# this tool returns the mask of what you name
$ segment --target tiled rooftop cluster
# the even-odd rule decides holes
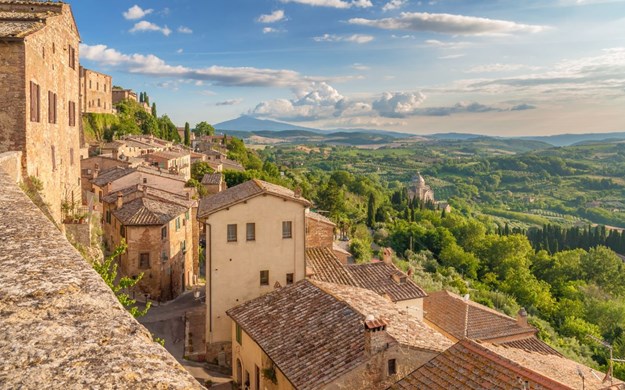
[[[386,295],[394,302],[426,297],[428,295],[408,277],[393,265],[383,262],[379,262],[363,264],[352,264],[344,265],[338,260],[330,248],[307,248],[306,255],[309,277],[314,280],[322,281],[364,288],[371,290],[381,295]]]
[[[153,341],[151,334],[125,310],[99,276],[56,228],[4,173],[0,173],[0,276],[0,388],[38,388],[50,385],[59,388],[141,388],[198,389],[202,388],[165,349]]]

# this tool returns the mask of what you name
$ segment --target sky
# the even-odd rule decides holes
[[[245,115],[323,129],[346,128],[383,129],[419,134],[454,132],[508,136],[625,131],[625,0],[438,0],[432,1],[398,0],[78,0],[70,1],[82,37],[80,52],[82,66],[113,75],[113,84],[148,93],[160,113],[167,113],[177,125],[206,121],[213,124]]]

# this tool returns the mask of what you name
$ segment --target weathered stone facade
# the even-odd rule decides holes
[[[114,106],[116,104],[123,100],[132,100],[136,102],[137,100],[137,96],[135,92],[129,89],[125,89],[113,88],[112,93],[112,101]]]
[[[29,389],[49,387],[70,389],[75,388],[138,389],[200,389],[204,388],[162,347],[153,341],[151,334],[127,312],[101,278],[71,245],[59,231],[19,189],[13,178],[0,171],[0,283],[0,365],[0,387],[8,389]],[[9,158],[1,158],[0,168],[13,169],[16,164]]]
[[[34,176],[43,183],[42,197],[49,206],[52,216],[59,222],[61,218],[61,204],[63,200],[80,199],[80,166],[79,73],[78,56],[79,36],[69,5],[61,3],[19,2],[0,2],[0,26],[6,26],[16,18],[22,20],[22,28],[11,32],[1,29],[0,38],[0,92],[0,152],[18,150],[22,152],[22,168],[24,176]]]
[[[306,248],[317,247],[323,247],[332,248],[334,237],[334,229],[336,225],[330,220],[319,214],[311,212],[306,215]]]
[[[112,93],[112,77],[108,75],[85,68],[80,66],[80,91],[81,113],[114,113]]]

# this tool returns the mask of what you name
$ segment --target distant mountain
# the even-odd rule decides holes
[[[455,133],[440,133],[424,135],[424,137],[432,139],[441,140],[466,140],[476,138],[484,137],[484,135],[473,134],[465,133]]]
[[[319,133],[321,130],[294,125],[287,123],[268,120],[261,120],[247,115],[243,115],[238,118],[220,123],[214,125],[214,128],[219,131],[242,131],[246,132],[265,131],[278,131],[297,130],[301,130]]]
[[[579,143],[591,141],[612,141],[625,139],[625,132],[615,132],[611,133],[597,133],[575,134],[564,134],[548,136],[536,136],[518,137],[524,139],[546,142],[555,146],[568,146]]]

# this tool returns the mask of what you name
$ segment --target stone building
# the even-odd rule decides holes
[[[211,195],[226,190],[227,186],[222,173],[220,172],[215,172],[213,173],[205,174],[202,179],[201,183],[206,189],[208,194]]]
[[[137,95],[133,90],[129,89],[115,88],[116,87],[112,88],[112,101],[113,105],[117,104],[123,100],[131,100],[137,102],[137,100],[138,102]]]
[[[142,156],[149,165],[157,167],[170,173],[179,175],[183,177],[188,181],[191,177],[191,160],[189,152],[184,150],[166,150],[164,151],[159,151],[152,153],[145,154]]]
[[[197,249],[194,243],[192,209],[196,202],[190,198],[142,185],[137,185],[109,194],[103,198],[103,236],[106,247],[111,251],[119,245],[122,239],[126,240],[128,247],[126,253],[122,254],[120,260],[121,276],[136,277],[143,272],[143,276],[138,285],[138,293],[148,294],[151,299],[164,301],[172,299],[181,294],[186,288],[195,284],[193,251]]]
[[[417,199],[424,202],[434,202],[434,193],[430,186],[425,183],[425,179],[422,177],[420,173],[416,173],[418,174],[414,177],[410,187],[408,189],[408,197],[412,200]]]
[[[80,157],[81,137],[80,124],[79,61],[78,53],[80,36],[69,5],[64,3],[29,1],[0,1],[0,92],[0,152],[21,151],[23,176],[38,178],[43,183],[42,197],[49,206],[52,216],[58,221],[62,218],[61,205],[64,200],[80,199]]]
[[[251,180],[213,195],[201,199],[197,218],[205,225],[206,237],[206,296],[207,312],[206,327],[207,359],[221,358],[221,364],[229,364],[231,343],[231,321],[226,314],[227,309],[272,291],[277,287],[291,284],[305,278],[305,212],[311,203],[297,193],[286,188],[259,180]]]
[[[451,346],[451,342],[416,318],[373,291],[361,288],[316,281],[305,280],[277,290],[228,310],[228,314],[232,319],[233,378],[244,389],[385,389]]]
[[[326,217],[316,212],[308,212],[306,215],[306,243],[307,247],[325,247],[332,248],[334,240],[334,231],[336,224]]]
[[[97,178],[100,172],[105,172],[114,168],[129,168],[129,163],[108,157],[102,156],[96,156],[92,157],[86,158],[80,160],[81,168],[81,183],[83,204],[87,205],[90,192],[93,195],[91,180]],[[92,195],[90,198],[95,200]]]
[[[112,99],[112,77],[108,75],[88,69],[80,66],[80,91],[81,113],[105,113],[110,114],[115,112]]]

